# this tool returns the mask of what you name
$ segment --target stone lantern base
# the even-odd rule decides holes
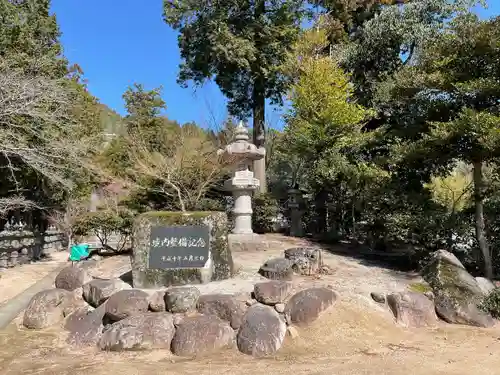
[[[265,236],[253,233],[251,234],[236,234],[232,233],[228,235],[228,244],[231,252],[245,251],[266,251],[277,247],[275,246],[280,246],[280,242],[276,241],[268,240]]]

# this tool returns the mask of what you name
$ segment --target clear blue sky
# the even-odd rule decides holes
[[[213,127],[226,118],[225,99],[215,84],[209,83],[196,91],[192,88],[184,89],[177,85],[176,80],[180,59],[177,43],[177,34],[162,21],[162,0],[52,0],[52,10],[56,13],[62,34],[62,42],[65,54],[71,63],[78,63],[84,70],[89,89],[100,101],[120,113],[124,114],[122,94],[128,86],[135,82],[143,84],[149,89],[163,85],[164,99],[167,104],[167,117],[182,123],[194,121],[203,126]],[[500,0],[489,0],[489,10],[480,9],[479,13],[484,17],[500,14]],[[268,111],[267,120],[271,126],[280,127],[280,112]]]

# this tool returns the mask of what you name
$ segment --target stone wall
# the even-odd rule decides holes
[[[0,232],[0,269],[5,268],[12,267],[42,258],[52,252],[66,250],[66,241],[63,234],[54,228],[50,228],[42,235],[36,235],[31,231],[20,228],[7,228]]]

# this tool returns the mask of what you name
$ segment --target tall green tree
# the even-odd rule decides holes
[[[180,67],[179,81],[185,83],[191,80],[198,84],[213,78],[223,93],[229,100],[228,110],[231,114],[241,117],[253,116],[254,143],[259,147],[265,147],[265,109],[266,99],[270,99],[272,103],[281,103],[288,84],[286,76],[279,70],[286,57],[287,53],[298,36],[301,21],[306,13],[303,0],[274,1],[221,0],[214,3],[210,1],[178,0],[164,0],[164,20],[172,27],[180,32],[179,45],[183,62]],[[261,192],[266,191],[265,160],[254,163],[254,171],[261,182]]]
[[[468,14],[455,19],[431,41],[427,42],[421,49],[414,65],[406,68],[398,73],[393,80],[385,85],[385,93],[390,92],[390,97],[399,98],[401,103],[411,103],[418,100],[421,111],[428,120],[427,130],[418,141],[402,143],[396,152],[406,149],[404,154],[408,155],[430,171],[445,172],[459,159],[473,166],[473,198],[475,210],[475,225],[476,239],[484,261],[484,271],[487,277],[492,277],[491,253],[486,238],[484,214],[484,204],[487,197],[484,171],[487,164],[495,162],[500,155],[500,84],[500,64],[498,57],[500,50],[500,17],[486,21],[480,21],[476,15]],[[427,158],[427,163],[420,163]]]

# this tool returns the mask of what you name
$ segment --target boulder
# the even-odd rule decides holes
[[[119,291],[111,296],[106,302],[106,317],[113,322],[117,321],[136,315],[143,313],[148,311],[149,303],[149,295],[143,291],[139,290],[131,289],[129,290],[125,290]]]
[[[63,268],[55,278],[55,288],[60,289],[71,291],[82,287],[86,283],[92,280],[92,278],[82,267],[76,266],[70,266]]]
[[[320,271],[321,263],[321,251],[319,248],[309,247],[298,247],[296,248],[285,249],[284,254],[285,258],[293,262],[293,270],[297,273],[303,275],[310,275],[318,273]]]
[[[336,303],[337,296],[335,292],[327,288],[320,287],[318,288],[312,288],[300,291],[296,294],[287,302],[284,313],[288,322],[301,326],[309,324],[316,320],[320,315],[324,311]]]
[[[84,300],[92,306],[96,307],[100,305],[106,301],[110,296],[121,290],[130,289],[131,287],[126,283],[120,279],[95,279],[83,285],[83,296]]]
[[[483,327],[490,327],[494,325],[494,321],[491,315],[479,309],[478,306],[484,297],[484,293],[475,278],[466,271],[464,267],[456,257],[450,252],[443,250],[438,250],[432,254],[430,262],[425,267],[422,273],[424,278],[428,283],[432,289],[437,313],[442,319],[449,323],[469,325]]]
[[[162,291],[157,291],[152,294],[149,298],[149,309],[154,312],[166,312],[165,295],[166,291],[164,290],[160,290]]]
[[[165,303],[167,311],[174,313],[185,313],[191,311],[196,310],[198,300],[200,296],[200,292],[197,288],[193,287],[174,287],[167,290],[165,294]]]
[[[293,284],[289,282],[279,281],[272,281],[254,284],[254,296],[257,301],[269,305],[273,305],[284,302],[288,298],[292,291]]]
[[[240,327],[245,311],[238,300],[233,295],[225,294],[210,294],[208,295],[202,295],[198,300],[197,309],[200,314],[211,316],[209,315],[215,316],[224,321],[228,321],[233,329],[237,329]]]
[[[224,349],[233,347],[235,339],[235,332],[227,323],[213,316],[202,316],[185,317],[176,328],[175,334],[171,346],[172,351],[175,355],[182,356],[198,356],[210,354]]]
[[[286,324],[276,311],[271,307],[259,304],[255,304],[248,309],[237,335],[237,345],[240,352],[257,357],[262,357],[274,353],[280,349],[283,343],[286,333]]]
[[[432,327],[436,325],[438,320],[435,310],[434,302],[425,295],[421,293],[408,291],[406,292],[392,293],[387,296],[387,302],[396,319],[396,322],[406,327]]]
[[[66,318],[65,329],[70,332],[66,341],[71,345],[80,347],[85,346],[96,346],[102,334],[104,327],[103,321],[105,314],[105,305],[101,305],[96,309],[89,309],[89,307],[85,307],[78,310]]]
[[[137,288],[152,289],[158,289],[171,286],[177,286],[189,284],[203,284],[212,281],[227,279],[233,276],[234,268],[232,256],[227,242],[228,228],[227,215],[223,212],[163,212],[153,211],[139,215],[134,222],[132,235],[134,244],[132,259],[132,270],[133,286]],[[197,227],[201,234],[208,230],[208,258],[202,266],[190,267],[157,268],[149,267],[151,256],[156,256],[153,252],[151,245],[151,235],[159,227],[165,228],[180,227]]]
[[[33,329],[40,329],[49,327],[62,322],[64,318],[82,306],[82,302],[75,298],[74,294],[67,290],[55,288],[39,292],[30,301],[24,313],[23,324],[26,328]]]
[[[488,295],[496,288],[492,281],[486,278],[482,277],[477,277],[475,278],[479,286],[479,287],[483,293],[484,297]]]
[[[272,258],[265,262],[260,268],[258,272],[262,276],[272,280],[291,280],[293,276],[293,268],[292,268],[294,264],[291,260],[282,258]]]
[[[113,324],[103,334],[99,341],[99,345],[100,349],[110,351],[135,350],[162,349],[169,349],[175,332],[172,314],[165,312],[160,313],[150,312],[129,317]]]

